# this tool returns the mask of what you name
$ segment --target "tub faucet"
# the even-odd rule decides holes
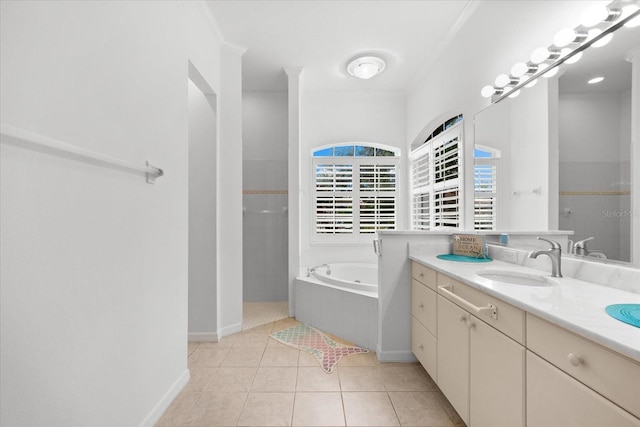
[[[587,248],[586,242],[590,241],[594,239],[594,237],[589,237],[589,238],[576,242],[573,247],[574,248],[573,253],[576,255],[581,255],[585,256],[589,255],[589,251],[590,252]]]
[[[330,276],[331,272],[329,264],[321,264],[323,265],[314,266],[316,267],[307,268],[306,275],[306,277],[310,277],[312,273],[313,273],[319,268],[326,267],[326,274]]]
[[[557,242],[539,237],[536,238],[539,240],[545,241],[551,244],[551,248],[547,250],[543,250],[531,251],[528,256],[535,259],[540,255],[547,255],[551,260],[552,264],[552,268],[551,277],[562,277],[561,268],[561,256],[562,252],[561,245]]]

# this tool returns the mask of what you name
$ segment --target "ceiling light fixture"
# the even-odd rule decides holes
[[[590,84],[596,84],[602,82],[604,79],[605,78],[601,76],[590,79],[587,83]]]
[[[382,58],[368,54],[356,56],[348,61],[347,70],[349,74],[357,78],[364,79],[369,79],[381,73],[385,69],[386,63]]]

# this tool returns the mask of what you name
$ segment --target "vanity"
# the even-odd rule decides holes
[[[496,260],[489,263],[456,263],[436,258],[437,253],[411,252],[411,299],[412,351],[469,427],[492,426],[564,427],[569,426],[640,426],[640,329],[612,318],[603,310],[606,305],[617,303],[640,303],[640,294],[587,282],[570,277],[547,278],[548,272]]]

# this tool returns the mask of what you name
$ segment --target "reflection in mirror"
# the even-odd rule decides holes
[[[475,116],[475,142],[478,152],[497,152],[492,160],[476,157],[476,227],[486,229],[487,225],[500,230],[574,230],[574,243],[568,251],[580,255],[625,261],[631,261],[632,231],[634,218],[631,202],[632,189],[631,180],[634,165],[630,159],[632,121],[639,122],[638,99],[640,90],[632,85],[632,73],[637,76],[640,58],[632,64],[628,59],[631,51],[637,55],[640,48],[640,27],[618,29],[608,46],[587,49],[579,63],[563,65],[556,78],[540,78],[533,88],[523,90],[519,97],[495,103]],[[606,77],[600,84],[587,84],[588,80],[600,76]]]
[[[592,239],[574,246],[573,252],[577,254],[626,261],[630,261],[631,235],[631,175],[632,65],[627,59],[630,51],[638,46],[640,28],[635,30],[625,29],[617,32],[610,44],[602,48],[592,48],[586,51],[581,61],[567,68],[559,80],[559,225],[561,229],[574,230],[574,237],[577,242]],[[595,83],[588,83],[599,77]]]

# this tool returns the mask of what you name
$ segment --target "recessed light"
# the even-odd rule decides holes
[[[601,76],[590,79],[587,83],[590,84],[596,84],[602,82],[604,79],[605,78]]]

